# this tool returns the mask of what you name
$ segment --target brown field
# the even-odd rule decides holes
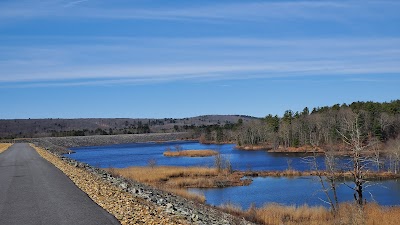
[[[218,152],[213,150],[184,150],[180,151],[166,151],[162,154],[165,156],[170,157],[204,157],[213,156],[218,154]]]
[[[237,173],[230,173],[227,171],[219,171],[215,168],[199,167],[182,167],[160,166],[154,167],[132,167],[119,169],[113,168],[108,169],[112,174],[141,182],[164,190],[197,201],[204,202],[205,200],[204,196],[200,196],[196,194],[187,192],[187,188],[195,187],[200,188],[222,187],[231,186],[239,186],[251,184],[251,180],[241,180],[242,176]]]
[[[12,144],[8,143],[0,143],[0,153],[1,153],[8,149]]]
[[[244,211],[239,207],[232,205],[222,205],[220,208],[224,211],[242,217],[260,224],[277,225],[283,224],[288,225],[316,225],[325,224],[330,225],[345,224],[388,225],[396,225],[399,223],[400,207],[386,207],[380,206],[374,203],[370,203],[361,208],[351,203],[342,203],[339,208],[338,212],[335,215],[327,209],[323,207],[310,207],[306,205],[297,207],[295,206],[284,206],[276,204],[268,204],[261,208],[250,207],[248,210]]]

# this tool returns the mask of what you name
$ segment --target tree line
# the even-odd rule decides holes
[[[235,142],[238,146],[259,145],[264,145],[274,149],[280,148],[296,147],[308,145],[313,146],[334,146],[343,142],[338,131],[345,123],[344,119],[356,115],[359,126],[364,135],[371,139],[376,139],[383,143],[391,139],[395,139],[400,133],[400,100],[395,100],[388,103],[366,102],[355,102],[349,105],[345,104],[314,108],[310,110],[306,107],[300,112],[294,112],[290,110],[285,111],[282,117],[272,115],[268,115],[264,118],[246,123],[244,123],[239,119],[236,124],[228,124],[224,126],[213,125],[197,128],[203,141],[219,143],[228,142]]]

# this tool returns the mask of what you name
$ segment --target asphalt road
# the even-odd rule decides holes
[[[114,217],[95,203],[83,192],[64,174],[54,166],[45,160],[32,148],[27,144],[14,144],[11,148],[0,154],[0,225],[13,225],[44,224],[48,225],[65,224],[71,225],[76,224],[83,224],[87,225],[94,224],[98,225],[115,224],[120,224]]]

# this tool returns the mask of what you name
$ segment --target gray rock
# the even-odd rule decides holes
[[[174,209],[174,208],[173,204],[169,203],[167,203],[166,206],[167,209]]]
[[[195,222],[198,221],[199,217],[197,214],[192,214],[191,219],[193,219],[191,220]]]
[[[123,182],[119,185],[121,187],[119,188],[125,189],[123,190],[127,189],[128,185],[127,183]]]
[[[158,206],[159,205],[162,205],[164,201],[164,199],[163,198],[159,198],[157,201]]]

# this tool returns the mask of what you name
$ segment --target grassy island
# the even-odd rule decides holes
[[[218,170],[217,168],[199,167],[187,167],[165,166],[155,166],[153,167],[131,167],[118,169],[116,168],[111,168],[107,170],[112,173],[112,174],[141,182],[187,198],[201,202],[205,202],[205,197],[194,193],[188,192],[186,188],[217,188],[233,186],[240,186],[249,185],[252,181],[249,179],[240,179],[244,176],[239,173],[226,170]]]
[[[218,152],[213,150],[183,150],[179,151],[166,151],[162,154],[165,156],[170,157],[203,157],[214,156],[218,154]]]

